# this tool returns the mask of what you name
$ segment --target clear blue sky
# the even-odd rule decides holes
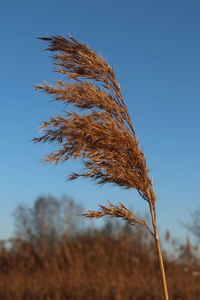
[[[169,228],[174,237],[185,237],[185,230],[178,221],[189,220],[191,211],[199,206],[200,194],[199,190],[200,182],[200,141],[199,137],[200,119],[200,2],[183,0],[155,1],[144,0],[136,1],[124,1],[112,0],[108,1],[82,0],[73,1],[59,0],[22,0],[16,1],[0,0],[0,31],[1,35],[0,62],[1,102],[0,101],[1,127],[0,133],[1,149],[0,161],[1,175],[0,194],[1,200],[0,223],[0,239],[11,236],[13,229],[13,220],[12,213],[17,205],[22,202],[32,203],[37,196],[51,194],[58,196],[65,194],[69,195],[89,209],[95,209],[98,203],[123,201],[142,214],[147,208],[145,204],[132,189],[127,191],[108,185],[100,187],[87,180],[80,180],[69,183],[65,181],[67,175],[75,169],[79,168],[79,164],[71,162],[57,167],[41,165],[41,159],[51,148],[47,145],[33,144],[28,141],[38,134],[38,128],[43,121],[61,111],[62,107],[56,103],[50,102],[48,96],[33,90],[33,86],[45,80],[51,83],[57,76],[49,53],[43,50],[46,44],[35,37],[70,33],[79,40],[85,42],[98,53],[105,57],[114,68],[141,145],[144,150],[157,193],[157,208],[158,220],[161,232]]]

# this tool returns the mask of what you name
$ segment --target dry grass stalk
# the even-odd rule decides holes
[[[55,52],[54,59],[57,66],[57,72],[64,74],[67,78],[72,80],[72,84],[59,80],[54,87],[48,84],[39,85],[35,88],[53,96],[55,101],[59,101],[66,105],[71,105],[81,110],[86,110],[86,114],[80,114],[73,112],[64,112],[63,116],[56,116],[43,123],[41,127],[45,134],[33,140],[36,142],[56,142],[59,146],[58,150],[49,154],[45,159],[46,163],[57,163],[66,161],[70,158],[81,159],[84,165],[84,173],[74,173],[69,176],[69,180],[73,180],[81,176],[91,178],[100,184],[111,183],[118,185],[125,188],[136,188],[142,198],[148,202],[150,209],[154,231],[153,233],[156,243],[163,283],[165,299],[168,299],[167,287],[162,257],[156,224],[155,203],[156,197],[151,180],[148,175],[148,170],[143,152],[139,147],[137,138],[127,109],[121,93],[120,87],[117,81],[113,70],[105,60],[94,52],[86,45],[77,41],[72,36],[67,39],[60,36],[54,36],[49,38],[41,38],[49,43],[49,51]],[[132,213],[123,205],[115,206],[110,204],[107,206],[101,206],[101,212],[89,212],[84,215],[93,218],[109,215],[126,219],[130,223],[139,224],[151,231],[147,224]]]
[[[136,216],[134,213],[121,203],[118,204],[120,205],[115,205],[109,202],[107,205],[107,206],[100,205],[100,210],[98,211],[88,211],[85,213],[81,215],[88,218],[95,219],[100,218],[104,216],[109,216],[114,217],[121,218],[128,222],[131,225],[140,225],[144,227],[153,235],[155,235],[154,234],[149,227],[146,222],[142,219]]]

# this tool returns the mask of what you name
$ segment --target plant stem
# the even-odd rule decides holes
[[[157,227],[156,222],[156,218],[155,207],[150,201],[149,203],[150,209],[152,221],[154,232],[154,238],[156,246],[158,256],[159,260],[160,270],[162,281],[164,295],[164,299],[167,300],[169,300],[167,284],[165,272],[163,260],[160,243]]]

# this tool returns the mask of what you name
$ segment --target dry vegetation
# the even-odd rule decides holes
[[[164,266],[156,223],[156,211],[155,209],[156,197],[151,180],[148,175],[149,171],[146,165],[146,160],[142,151],[139,146],[138,140],[118,83],[113,70],[106,61],[92,50],[85,44],[79,42],[72,37],[66,38],[59,36],[55,36],[47,38],[41,38],[49,43],[49,51],[55,53],[54,58],[58,73],[65,74],[73,83],[68,83],[59,79],[54,87],[46,83],[35,87],[54,97],[54,101],[59,101],[66,105],[70,104],[82,111],[85,110],[85,114],[64,111],[64,115],[58,115],[43,123],[41,128],[45,133],[39,137],[34,139],[35,142],[54,142],[59,145],[58,150],[49,154],[44,160],[48,163],[54,163],[65,162],[70,158],[81,159],[84,165],[84,173],[72,173],[69,180],[74,180],[81,176],[95,180],[98,184],[112,183],[125,188],[135,188],[143,199],[148,203],[152,221],[152,230],[144,221],[138,217],[121,203],[118,206],[111,204],[107,206],[100,206],[101,211],[89,211],[84,215],[90,218],[99,218],[105,215],[123,218],[131,224],[138,224],[151,232],[154,238],[159,261],[160,273],[162,280],[164,298],[168,300],[168,294]]]
[[[157,271],[158,267],[158,263],[155,259],[153,242],[151,236],[139,231],[130,231],[130,227],[125,226],[120,228],[116,231],[111,225],[107,225],[101,230],[89,230],[81,234],[75,234],[72,239],[64,235],[56,246],[52,249],[52,241],[44,243],[42,247],[34,244],[31,240],[24,242],[18,239],[12,241],[12,247],[8,251],[2,246],[0,252],[0,299],[13,300],[66,300],[157,300],[162,299],[162,291],[160,287],[160,277]],[[170,299],[175,300],[200,300],[200,290],[199,281],[200,267],[195,263],[186,268],[186,266],[175,261],[170,262],[167,258],[165,262],[168,281]]]

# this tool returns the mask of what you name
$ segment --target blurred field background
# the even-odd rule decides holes
[[[137,227],[127,225],[123,222],[113,221],[109,219],[103,224],[96,226],[89,221],[89,225],[77,215],[83,210],[80,206],[66,196],[59,199],[49,196],[47,197],[39,197],[32,206],[21,205],[16,208],[14,216],[16,227],[16,232],[12,239],[5,241],[1,241],[0,256],[0,299],[25,299],[54,299],[101,300],[105,299],[112,300],[131,300],[162,299],[162,294],[158,263],[156,255],[154,242],[150,235]],[[198,247],[191,244],[189,240],[182,244],[173,239],[168,230],[162,240],[165,249],[164,254],[170,299],[177,300],[198,300],[200,296],[200,263],[198,255]],[[193,220],[198,227],[199,218]]]

